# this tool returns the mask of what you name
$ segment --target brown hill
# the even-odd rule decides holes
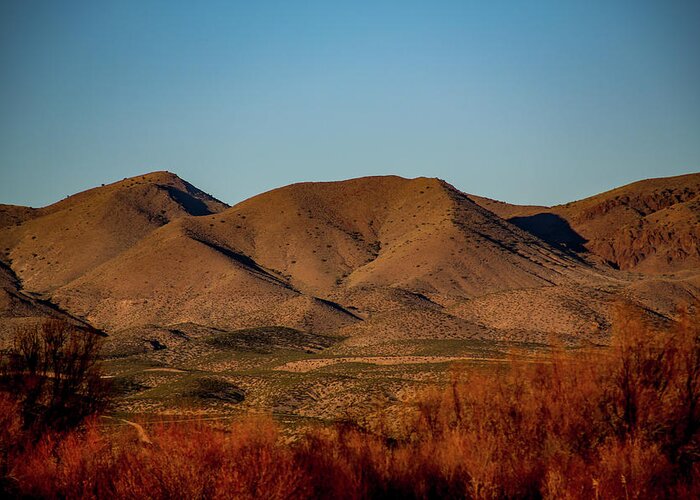
[[[313,294],[339,297],[359,287],[392,287],[422,294],[440,303],[510,288],[558,283],[569,280],[582,271],[573,259],[480,207],[443,180],[423,178],[410,179],[388,176],[363,178],[331,183],[303,183],[285,187],[251,198],[218,215],[187,221],[191,230],[205,238],[231,248],[237,248],[257,262],[286,276],[295,287]]]
[[[550,243],[580,253],[588,252],[616,268],[648,273],[658,273],[700,269],[700,173],[674,177],[653,179],[638,182],[578,201],[553,207],[517,206],[473,196],[476,202],[511,222]]]
[[[488,212],[442,181],[422,178],[410,180],[395,177],[379,177],[332,183],[301,183],[259,195],[222,212],[202,217],[184,217],[152,232],[130,248],[55,290],[52,297],[60,306],[110,331],[152,324],[199,323],[223,329],[279,325],[319,332],[360,333],[350,327],[362,318],[378,326],[373,330],[380,337],[397,328],[398,315],[389,311],[431,310],[490,292],[574,282],[596,275],[570,257]],[[409,335],[425,329],[425,323],[414,322]],[[470,335],[479,328],[466,328]]]
[[[12,263],[12,268],[27,289],[42,293],[50,293],[117,255],[154,230],[179,217],[204,215],[220,211],[228,207],[169,172],[157,172],[132,178],[83,192],[41,209],[7,206],[0,207],[0,220],[5,227],[0,231],[0,246],[5,252],[5,260]]]
[[[77,279],[55,291],[53,297],[58,304],[97,325],[111,331],[152,324],[165,325],[190,322],[225,329],[272,325],[284,325],[312,331],[325,328],[330,329],[354,320],[352,315],[327,303],[300,293],[274,272],[260,266],[247,256],[234,249],[226,248],[187,229],[187,224],[175,222],[155,231],[137,244]]]
[[[457,360],[477,364],[503,362],[511,355],[536,358],[546,344],[606,344],[616,300],[632,302],[651,322],[667,323],[676,318],[677,306],[700,298],[700,277],[696,257],[698,176],[649,181],[560,207],[521,207],[466,195],[443,181],[429,178],[371,177],[331,183],[301,183],[266,192],[229,208],[170,173],[155,172],[84,192],[42,209],[0,205],[0,334],[10,326],[51,315],[88,323],[107,332],[106,367],[123,394],[120,412],[171,411],[189,403],[197,387],[234,387],[236,401],[215,404],[217,411],[234,411],[240,403],[288,415],[339,417],[352,405],[357,412],[376,397],[401,398],[416,386],[445,377],[445,364]],[[623,270],[661,269],[679,272],[652,276]]]
[[[8,262],[7,310],[20,308],[14,296],[48,299],[58,308],[113,334],[133,335],[170,325],[195,324],[223,331],[277,325],[315,333],[330,333],[352,338],[344,344],[348,349],[412,339],[488,339],[548,342],[552,335],[571,340],[604,336],[610,324],[610,304],[622,296],[662,317],[670,317],[678,296],[694,297],[698,289],[695,282],[634,284],[638,278],[587,264],[579,255],[589,249],[609,261],[603,242],[620,242],[636,223],[656,230],[668,220],[691,235],[689,245],[676,243],[677,233],[655,255],[643,254],[648,266],[683,251],[670,261],[692,265],[695,226],[690,219],[697,209],[698,176],[649,181],[560,207],[520,207],[475,197],[475,201],[442,180],[426,178],[370,177],[338,182],[296,184],[264,193],[229,208],[174,175],[160,171],[80,193],[43,209],[5,206],[0,212],[0,240]],[[611,246],[615,259],[627,254]]]

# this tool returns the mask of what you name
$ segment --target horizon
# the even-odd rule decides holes
[[[700,172],[700,63],[693,48],[700,45],[700,4],[610,1],[598,4],[539,1],[527,5],[453,2],[309,3],[292,6],[283,2],[217,3],[199,6],[130,2],[101,6],[79,1],[60,5],[12,0],[0,5],[0,63],[5,70],[0,86],[0,203],[40,207],[92,187],[157,170],[168,170],[224,202],[234,204],[262,192],[298,182],[321,182],[376,175],[440,177],[465,192],[515,204],[551,206],[580,199],[637,181]]]
[[[10,204],[0,201],[0,205],[15,205],[38,209],[47,207],[71,196],[90,190],[108,186],[126,180],[162,172],[172,174],[209,195],[214,197],[217,201],[222,202],[232,207],[258,195],[263,194],[292,185],[312,183],[328,183],[349,181],[364,178],[399,177],[403,179],[410,180],[421,178],[431,178],[440,180],[449,184],[468,195],[481,197],[508,204],[526,206],[530,205],[549,208],[557,205],[518,204],[507,200],[490,197],[477,192],[472,192],[461,189],[460,186],[447,179],[436,177],[422,176],[408,177],[397,174],[386,174],[370,175],[325,181],[299,181],[288,184],[273,187],[259,193],[254,193],[250,197],[238,200],[228,200],[219,198],[176,172],[165,170],[154,170],[113,180],[106,181],[66,195],[47,204],[39,206]],[[637,183],[647,181],[696,175],[700,174],[700,172],[689,172],[670,176],[656,177],[634,180],[628,183],[611,187],[602,191],[590,194],[583,197],[565,201],[558,205],[578,201]]]

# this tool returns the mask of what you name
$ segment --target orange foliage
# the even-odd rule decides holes
[[[656,331],[639,321],[632,312],[621,307],[611,347],[582,352],[558,349],[540,363],[515,362],[495,373],[456,368],[449,386],[420,395],[415,410],[395,426],[385,422],[374,431],[349,424],[312,428],[292,444],[283,443],[272,420],[244,420],[223,431],[203,424],[154,426],[148,430],[152,444],[144,444],[125,433],[114,436],[98,431],[94,422],[59,439],[49,435],[13,455],[8,444],[20,425],[4,419],[0,437],[7,456],[3,487],[16,494],[39,497],[220,498],[365,498],[369,497],[434,498],[523,498],[698,498],[700,488],[700,324],[688,314],[670,331]],[[0,397],[0,410],[12,402]],[[8,412],[0,411],[0,417],[7,419]]]

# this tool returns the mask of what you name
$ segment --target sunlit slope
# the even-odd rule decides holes
[[[172,174],[167,172],[156,172],[82,192],[47,207],[35,210],[14,208],[15,223],[0,230],[0,244],[5,250],[5,258],[27,288],[37,292],[49,292],[77,278],[126,250],[156,229],[179,217],[210,214],[225,209],[225,205]]]
[[[649,273],[658,273],[700,269],[700,173],[672,177],[644,180],[578,201],[553,207],[522,207],[477,197],[473,199],[495,213],[555,245],[559,244],[578,252],[588,252],[613,267]]]
[[[293,185],[256,196],[217,215],[188,222],[211,239],[242,250],[257,262],[284,275],[298,288],[320,296],[340,295],[357,287],[395,287],[427,295],[441,301],[454,297],[466,297],[518,287],[537,286],[567,282],[586,272],[579,263],[474,203],[443,180],[425,178],[411,179],[390,176],[363,178],[331,183],[306,183]]]

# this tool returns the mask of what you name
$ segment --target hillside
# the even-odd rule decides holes
[[[126,250],[152,231],[175,219],[186,216],[198,216],[218,212],[227,207],[169,172],[156,172],[146,175],[132,178],[83,192],[41,209],[32,209],[25,207],[1,206],[0,211],[5,226],[0,232],[0,248],[5,249],[5,258],[27,289],[41,293],[50,293]]]
[[[116,331],[137,326],[191,322],[226,329],[244,328],[274,324],[307,330],[355,335],[351,327],[361,320],[387,322],[376,316],[395,310],[436,309],[486,293],[582,281],[596,275],[575,260],[484,210],[448,184],[435,179],[386,177],[327,183],[296,184],[260,195],[213,215],[181,218],[149,233],[127,249],[53,291],[55,303],[107,330]],[[419,323],[406,333],[418,335]]]
[[[444,181],[424,178],[410,179],[390,176],[363,178],[331,183],[305,183],[293,185],[256,196],[218,215],[187,222],[196,226],[194,230],[208,238],[239,249],[266,267],[278,270],[300,289],[323,295],[360,287],[397,287],[426,295],[440,301],[453,296],[468,297],[510,288],[557,283],[571,278],[576,263],[570,258],[483,209]]]
[[[673,177],[645,180],[578,201],[553,207],[517,206],[473,196],[476,202],[516,225],[552,244],[583,254],[588,252],[615,268],[653,274],[700,269],[700,173]]]
[[[655,311],[656,305],[626,286],[627,277],[615,275],[613,269],[588,264],[592,253],[622,269],[598,248],[628,232],[634,223],[649,226],[665,218],[695,234],[691,216],[696,208],[697,176],[642,182],[557,208],[521,207],[466,195],[442,180],[425,178],[371,177],[338,182],[295,184],[263,193],[230,208],[168,172],[156,172],[83,192],[43,209],[4,206],[0,235],[8,263],[24,291],[52,301],[56,306],[109,332],[190,323],[227,330],[276,325],[355,338],[352,344],[373,344],[405,338],[475,338],[542,341],[556,333],[573,339],[608,330],[610,303],[622,295]],[[674,246],[678,262],[692,264],[693,238],[688,245]],[[672,295],[662,300],[674,302],[675,288],[661,287]],[[645,255],[645,263],[659,262],[660,256]],[[629,255],[612,245],[615,256]],[[664,254],[672,254],[670,243]],[[601,296],[598,302],[586,297]]]
[[[54,300],[63,307],[110,331],[116,331],[137,326],[174,324],[188,322],[220,328],[230,329],[272,325],[284,325],[312,331],[335,328],[337,322],[354,321],[353,316],[339,308],[335,308],[313,297],[303,295],[273,271],[263,268],[238,250],[232,250],[188,230],[185,223],[174,222],[154,232],[121,254],[55,291]]]
[[[366,412],[377,398],[402,398],[420,384],[443,379],[450,362],[499,363],[515,354],[530,359],[553,342],[582,346],[608,344],[616,301],[625,300],[652,324],[669,325],[677,316],[677,306],[700,298],[700,275],[696,264],[697,176],[647,181],[560,207],[521,207],[467,195],[442,180],[429,178],[369,177],[336,182],[294,184],[264,193],[229,207],[168,172],[156,172],[86,191],[44,208],[0,206],[0,323],[5,341],[11,326],[53,315],[97,328],[108,334],[104,348],[108,372],[122,392],[121,412],[172,412],[190,404],[224,412],[257,407],[295,418],[342,418],[346,411]],[[648,276],[635,271],[661,268],[680,271],[674,274]],[[648,241],[636,238],[633,227],[651,231]],[[233,396],[212,399],[202,386]],[[623,252],[624,234],[633,239]]]

